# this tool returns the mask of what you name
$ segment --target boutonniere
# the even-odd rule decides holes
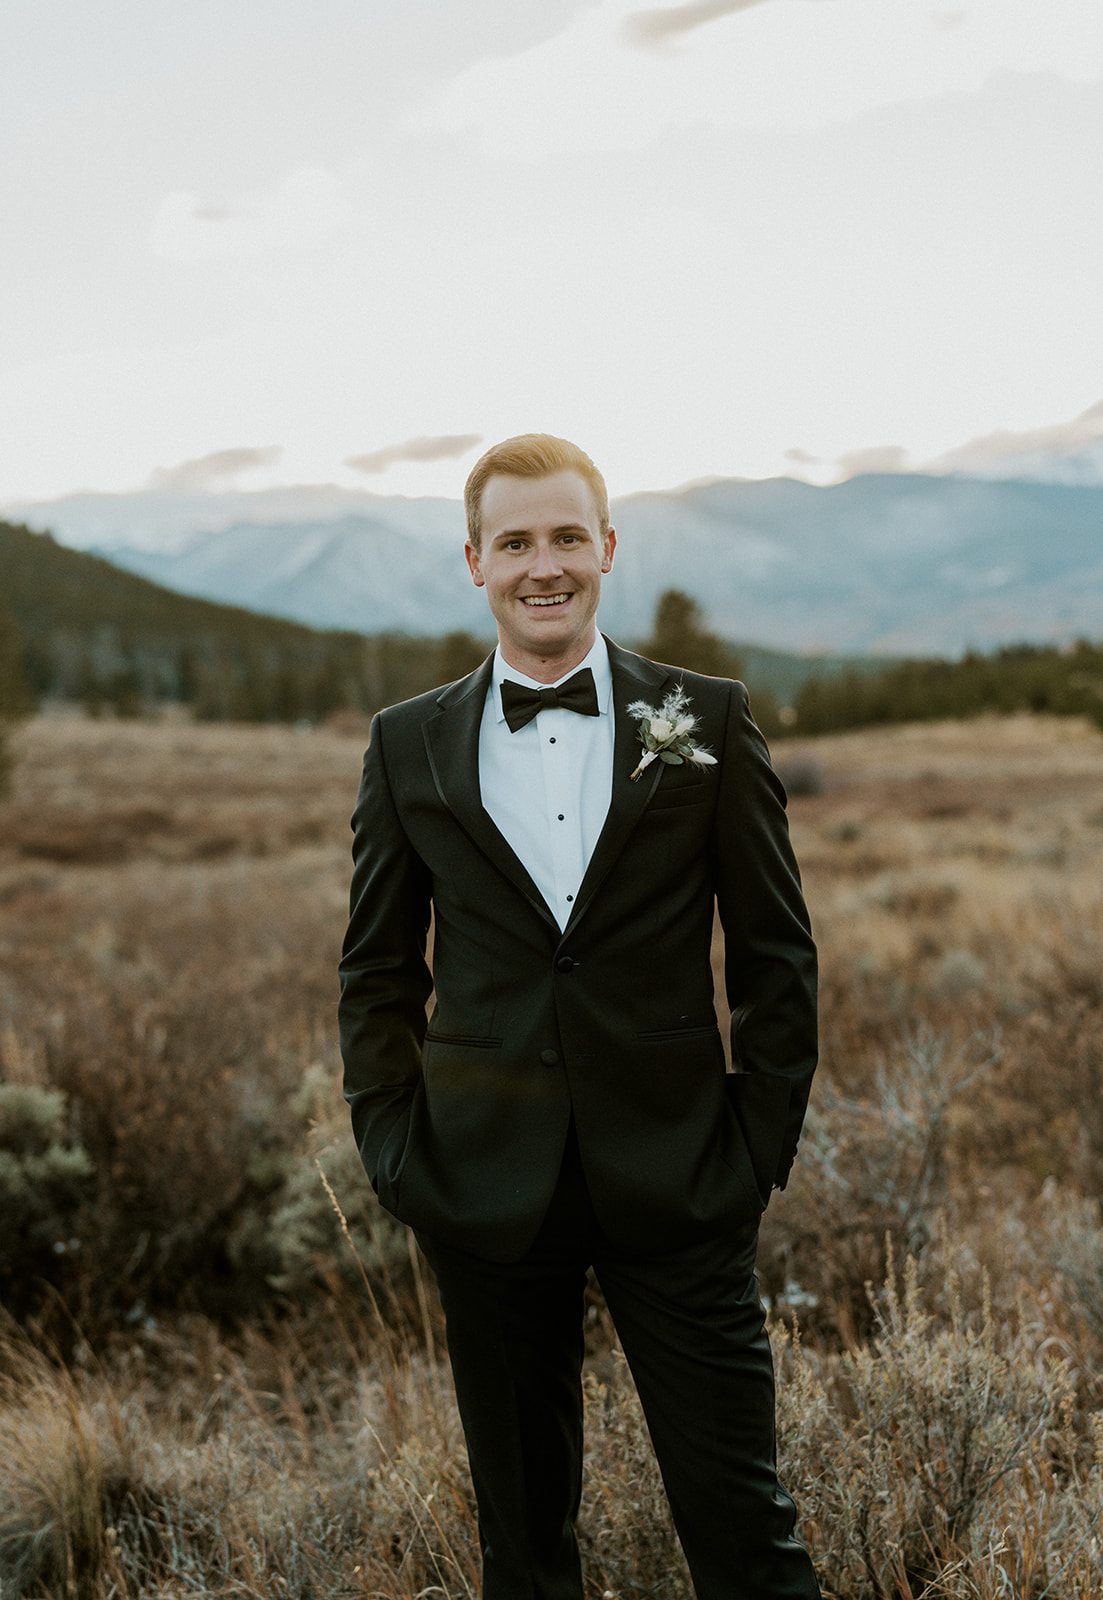
[[[689,711],[689,700],[683,688],[678,687],[665,698],[657,709],[641,701],[628,706],[628,714],[639,718],[639,734],[644,750],[641,760],[630,776],[632,781],[637,780],[656,757],[665,764],[680,765],[688,761],[703,766],[716,765],[716,758],[694,743],[692,736],[697,724],[695,716]]]

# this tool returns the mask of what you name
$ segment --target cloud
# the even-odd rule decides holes
[[[784,459],[815,482],[839,482],[862,475],[918,473],[932,475],[958,474],[995,480],[1025,479],[1033,481],[1074,484],[1103,484],[1103,399],[1072,419],[1023,431],[999,430],[972,439],[936,457],[923,460],[899,445],[870,446],[846,452],[833,459],[816,455],[798,446],[784,450]]]
[[[482,442],[483,434],[463,434],[465,435],[419,436],[370,452],[346,459],[345,465],[366,474],[377,475],[386,472],[391,466],[406,462],[426,463],[459,458]]]
[[[274,464],[284,454],[281,446],[229,448],[181,463],[173,467],[156,469],[150,476],[149,488],[159,491],[202,491],[224,486],[226,482],[241,473]]]
[[[688,34],[718,19],[746,11],[770,2],[767,0],[688,0],[683,4],[630,13],[623,21],[623,34],[631,43],[644,46],[661,45],[678,36]]]
[[[692,31],[714,20],[764,4],[768,0],[690,0],[690,3],[631,13],[624,19],[623,32],[632,43],[648,46],[664,43],[672,38]]]
[[[200,196],[188,191],[174,191],[160,200],[149,238],[153,252],[165,259],[187,262],[245,255],[310,244],[349,223],[354,213],[336,176],[320,168],[301,166],[289,172],[279,187],[269,192],[240,198],[236,202]]]
[[[515,55],[490,55],[472,63],[406,111],[399,124],[405,134],[471,137],[485,155],[513,161],[646,148],[671,128],[809,130],[844,123],[884,107],[935,101],[949,94],[981,94],[999,72],[1058,75],[1078,82],[1093,82],[1103,70],[1103,30],[1099,0],[1049,0],[1045,26],[1039,26],[1038,0],[969,0],[968,6],[939,6],[931,0],[691,0],[649,8],[643,0],[598,0],[578,7],[560,31]],[[739,25],[708,27],[726,17],[739,17]]]
[[[866,448],[846,453],[837,458],[836,464],[840,478],[845,480],[857,476],[872,474],[900,474],[913,470],[908,451],[899,445],[885,445]]]
[[[1073,419],[1019,432],[1000,430],[972,439],[932,461],[926,470],[940,473],[961,472],[984,476],[1009,477],[1018,474],[1033,476],[1058,467],[1063,462],[1074,465],[1073,458],[1080,458],[1087,478],[1095,482],[1103,473],[1103,415],[1102,399]]]

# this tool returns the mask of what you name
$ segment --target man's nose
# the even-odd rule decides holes
[[[551,578],[561,575],[562,569],[555,548],[549,543],[542,542],[536,546],[529,572],[530,578]]]

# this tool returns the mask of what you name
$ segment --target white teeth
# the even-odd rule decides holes
[[[550,596],[535,596],[523,597],[523,603],[532,606],[548,606],[561,604],[570,598],[567,593]]]

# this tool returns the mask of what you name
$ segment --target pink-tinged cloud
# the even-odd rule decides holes
[[[625,34],[633,44],[648,46],[658,45],[680,35],[688,33],[724,16],[746,10],[767,2],[767,0],[689,0],[689,3],[652,10],[629,13],[623,24]]]
[[[366,474],[377,475],[386,472],[391,466],[406,462],[424,463],[459,458],[482,442],[483,435],[467,434],[439,436],[419,436],[370,452],[346,459],[345,465]]]
[[[623,26],[624,33],[633,44],[644,46],[661,45],[676,37],[689,33],[723,17],[748,10],[769,2],[769,0],[687,0],[687,3],[631,13],[626,17]]]
[[[156,469],[150,476],[149,488],[160,491],[185,490],[199,491],[222,486],[240,473],[275,464],[283,454],[282,446],[229,448],[181,463],[173,467]]]
[[[1073,419],[1022,432],[1003,430],[975,438],[938,458],[930,464],[930,470],[938,472],[984,472],[1010,467],[1018,461],[1025,465],[1034,465],[1046,459],[1065,458],[1089,449],[1103,441],[1103,399]]]
[[[899,474],[914,470],[907,449],[896,445],[882,445],[846,453],[838,457],[835,464],[842,479],[871,474]]]

